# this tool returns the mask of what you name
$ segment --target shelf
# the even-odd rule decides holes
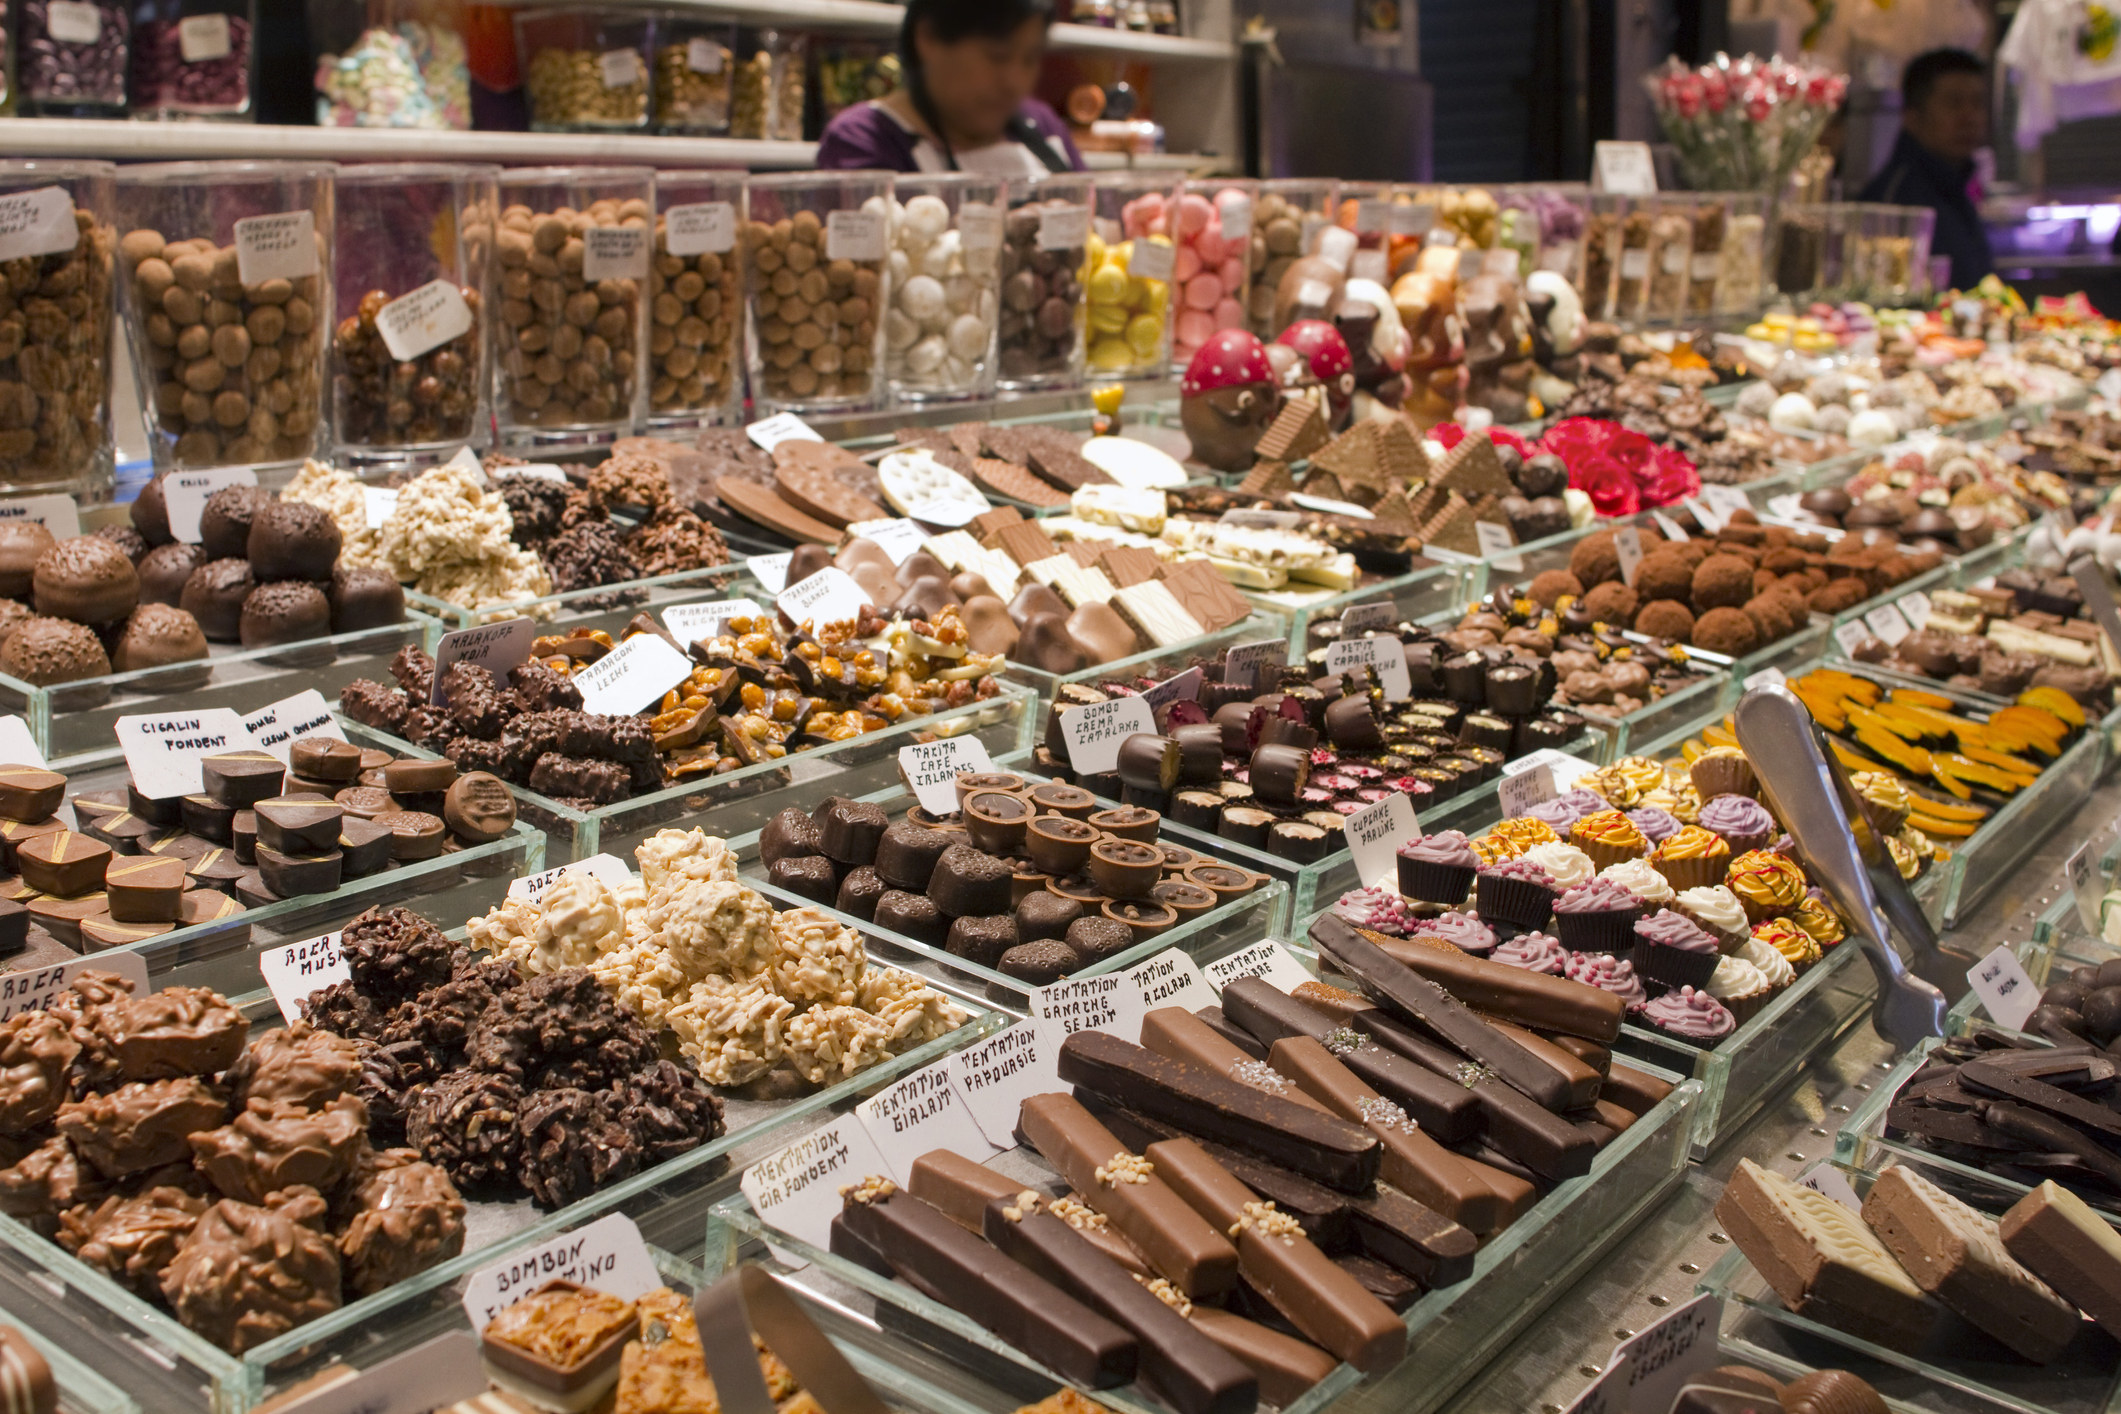
[[[1212,171],[1222,160],[1212,155],[1158,153],[1144,154],[1092,151],[1084,153],[1086,167],[1093,172],[1132,170],[1167,171]]]
[[[1049,39],[1056,50],[1104,54],[1148,60],[1212,63],[1235,61],[1239,48],[1233,43],[1199,38],[1138,33],[1093,26],[1062,23],[1052,26]]]

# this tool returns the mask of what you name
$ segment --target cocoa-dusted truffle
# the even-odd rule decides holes
[[[80,623],[61,618],[35,617],[21,623],[0,645],[0,672],[39,687],[109,675],[112,669],[102,644],[94,632]]]
[[[1753,570],[1746,561],[1731,555],[1716,554],[1706,558],[1696,569],[1691,580],[1691,601],[1697,609],[1740,608],[1753,596]]]
[[[1636,615],[1635,626],[1640,633],[1681,643],[1692,642],[1695,629],[1695,618],[1685,604],[1667,599],[1652,602],[1644,606]]]
[[[127,619],[110,654],[113,670],[122,673],[206,659],[209,650],[206,638],[195,618],[184,610],[164,603],[142,603]]]
[[[445,1172],[406,1147],[362,1153],[348,1184],[342,1207],[351,1211],[338,1238],[346,1286],[357,1296],[370,1295],[462,1252],[465,1204]]]
[[[299,1189],[276,1195],[263,1207],[227,1199],[210,1206],[161,1277],[162,1294],[187,1328],[237,1354],[337,1309],[341,1302],[341,1271],[337,1249],[323,1230],[328,1213],[322,1197],[313,1191]]]
[[[235,642],[240,638],[243,607],[249,596],[258,586],[248,560],[239,558],[211,560],[198,567],[186,581],[179,598],[180,607],[194,616],[209,639],[216,642]]]
[[[180,606],[185,584],[196,569],[207,562],[203,551],[196,545],[173,541],[151,549],[137,566],[141,602]]]
[[[49,529],[40,522],[25,520],[0,521],[0,597],[27,600],[32,593],[34,567],[43,555],[55,548],[58,542]]]
[[[330,636],[331,630],[330,604],[324,593],[313,583],[297,580],[282,580],[261,585],[244,600],[239,619],[239,636],[244,648],[265,647]]]
[[[273,500],[262,507],[253,516],[247,538],[247,554],[260,581],[291,580],[323,581],[338,559],[342,543],[341,533],[333,517],[321,507],[310,502]]]
[[[1582,600],[1583,607],[1596,621],[1622,627],[1632,626],[1639,602],[1636,591],[1621,581],[1615,580],[1600,584],[1590,590]]]
[[[1602,531],[1593,534],[1578,542],[1571,553],[1569,570],[1579,582],[1587,587],[1620,578],[1618,557],[1613,535]]]
[[[116,623],[135,608],[139,597],[139,577],[131,560],[113,544],[92,536],[81,536],[56,544],[37,559],[32,572],[33,603],[39,613],[94,626]]]
[[[377,566],[341,566],[333,571],[327,596],[330,610],[331,631],[335,634],[345,634],[401,623],[405,617],[404,588],[389,571]]]
[[[1696,621],[1693,634],[1694,645],[1710,651],[1736,657],[1744,656],[1759,646],[1758,632],[1753,620],[1741,608],[1711,608]]]
[[[276,501],[273,493],[257,486],[228,486],[216,490],[207,498],[200,516],[200,542],[209,559],[247,557],[251,529],[257,516]]]
[[[145,538],[131,526],[113,524],[100,527],[94,532],[96,537],[107,541],[123,552],[134,564],[136,569],[150,548]]]
[[[1535,576],[1528,587],[1528,595],[1544,608],[1553,608],[1563,596],[1581,596],[1584,592],[1584,587],[1574,574],[1564,568],[1545,571]]]
[[[1646,555],[1638,569],[1634,588],[1643,602],[1671,600],[1685,603],[1691,600],[1695,565],[1685,554],[1676,550],[1659,550]]]

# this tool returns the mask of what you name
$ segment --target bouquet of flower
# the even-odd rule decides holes
[[[1778,192],[1843,100],[1848,77],[1810,63],[1748,55],[1735,59],[1719,53],[1714,62],[1690,70],[1675,57],[1643,79],[1667,137],[1677,148],[1689,182],[1700,190]]]
[[[1701,483],[1697,468],[1682,452],[1653,443],[1646,436],[1605,420],[1577,416],[1553,424],[1534,450],[1559,456],[1568,469],[1570,487],[1587,495],[1598,515],[1605,517],[1627,516],[1648,508],[1670,505],[1700,493]]]

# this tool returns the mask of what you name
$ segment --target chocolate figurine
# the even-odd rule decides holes
[[[1385,288],[1373,281],[1352,279],[1333,320],[1349,347],[1354,364],[1356,394],[1355,415],[1358,421],[1374,415],[1378,405],[1396,412],[1404,402],[1410,385],[1404,372],[1411,341]]]
[[[1281,393],[1264,344],[1247,330],[1227,329],[1214,334],[1193,357],[1181,382],[1181,426],[1191,440],[1194,460],[1219,471],[1242,472],[1254,465],[1256,445],[1281,408]]]
[[[1424,429],[1454,417],[1463,386],[1463,351],[1456,314],[1458,251],[1451,246],[1425,247],[1414,270],[1397,278],[1390,294],[1412,343],[1405,369],[1411,384],[1404,408]]]
[[[1487,409],[1498,423],[1517,423],[1531,417],[1530,388],[1537,371],[1532,355],[1531,321],[1514,281],[1483,274],[1460,287],[1457,313],[1465,331],[1466,404]]]
[[[1304,360],[1311,381],[1326,391],[1331,425],[1338,431],[1349,426],[1356,383],[1354,359],[1347,342],[1334,326],[1322,320],[1304,320],[1290,326],[1275,341],[1295,350]]]

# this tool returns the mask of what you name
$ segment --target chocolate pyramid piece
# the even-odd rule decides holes
[[[1290,397],[1255,447],[1256,456],[1263,461],[1289,462],[1309,458],[1327,443],[1330,433],[1322,398],[1313,394],[1297,394]]]
[[[1314,474],[1320,470],[1331,472],[1348,485],[1377,485],[1381,479],[1377,451],[1378,423],[1366,420],[1358,423],[1316,452],[1311,458]]]
[[[1472,503],[1453,495],[1448,506],[1423,526],[1419,536],[1425,549],[1439,548],[1477,558],[1481,551],[1474,526],[1477,520]]]
[[[1248,473],[1237,489],[1240,495],[1272,500],[1280,500],[1297,487],[1287,463],[1278,461],[1261,461]]]
[[[1324,498],[1345,502],[1350,500],[1349,491],[1340,478],[1330,472],[1317,470],[1317,464],[1314,460],[1314,469],[1297,489],[1308,496]]]
[[[1402,487],[1414,480],[1431,478],[1432,470],[1421,436],[1404,417],[1397,417],[1377,424],[1376,457],[1382,480],[1387,486]]]
[[[1472,507],[1475,521],[1494,523],[1509,528],[1508,518],[1502,507],[1500,498],[1492,496],[1482,496],[1473,500]],[[1514,531],[1512,531],[1513,544],[1515,539]]]
[[[1378,529],[1394,535],[1411,536],[1417,532],[1418,524],[1406,494],[1398,489],[1393,489],[1380,498],[1370,508]]]
[[[1408,514],[1418,528],[1445,511],[1453,496],[1447,489],[1433,483],[1415,489],[1407,496]]]
[[[1495,451],[1491,438],[1484,431],[1467,434],[1438,466],[1432,479],[1437,483],[1471,497],[1482,495],[1506,496],[1515,493],[1515,488]]]

